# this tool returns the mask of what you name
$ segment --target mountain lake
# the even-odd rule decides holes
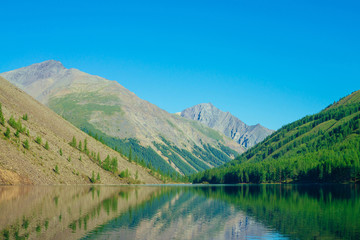
[[[123,186],[84,185],[68,186],[0,186],[0,239],[360,239],[360,194],[358,185],[295,185],[265,184],[263,185],[145,185]]]

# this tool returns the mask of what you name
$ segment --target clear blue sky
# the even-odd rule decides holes
[[[305,115],[318,112],[332,102],[360,88],[360,1],[259,1],[255,0],[233,1],[99,1],[27,1],[2,0],[0,7],[0,73],[50,59],[60,60],[67,68],[77,68],[83,71],[117,81],[140,97],[153,103],[170,112],[177,112],[198,103],[211,102],[224,111],[229,111],[248,124],[260,123],[269,128],[276,129]]]

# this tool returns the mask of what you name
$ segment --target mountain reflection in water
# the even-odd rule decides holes
[[[360,239],[360,203],[358,186],[352,185],[280,185],[192,186],[177,186],[164,185],[160,186],[0,186],[0,239],[150,239],[324,239]]]

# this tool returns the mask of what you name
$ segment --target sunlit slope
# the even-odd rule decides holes
[[[325,182],[333,182],[356,181],[359,177],[360,139],[360,132],[359,128],[360,118],[360,91],[356,91],[350,95],[331,105],[319,113],[314,115],[308,116],[285,126],[274,133],[262,142],[235,160],[220,168],[202,173],[194,177],[195,182],[207,181],[219,183],[222,182],[228,183],[247,182],[273,182],[296,181]]]
[[[92,182],[110,184],[128,183],[131,178],[120,178],[117,174],[128,169],[134,179],[137,171],[138,180],[145,183],[161,183],[157,179],[150,175],[148,170],[128,161],[117,152],[90,137],[24,92],[11,84],[0,76],[0,97],[1,111],[4,121],[0,120],[0,184],[80,184]],[[110,169],[107,163],[107,155],[111,161]],[[69,143],[75,140],[77,146],[71,146]]]
[[[242,147],[221,133],[198,123],[167,112],[140,98],[116,82],[82,72],[76,69],[67,69],[59,62],[52,60],[0,74],[13,83],[18,86],[43,103],[77,127],[135,161],[141,162],[160,170],[165,173],[171,173],[178,172],[182,174],[189,174],[224,164],[240,153],[244,151]]]

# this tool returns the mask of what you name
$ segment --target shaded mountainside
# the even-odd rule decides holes
[[[247,125],[239,119],[232,115],[231,113],[222,111],[210,103],[202,103],[186,109],[181,112],[180,115],[185,118],[198,121],[213,129],[217,130],[223,133],[241,145],[245,148],[250,148],[263,140],[274,131],[266,128],[259,124],[251,126]]]
[[[281,128],[263,141],[233,161],[219,168],[203,172],[192,177],[194,182],[230,183],[251,182],[255,183],[268,182],[287,182],[291,181],[300,182],[339,182],[358,181],[360,173],[360,91],[356,91],[350,95],[331,105],[319,113],[305,117]]]
[[[76,69],[66,69],[60,62],[51,60],[1,74],[5,78],[28,93],[35,98],[49,107],[64,118],[82,130],[133,160],[166,173],[174,173],[189,174],[222,165],[244,151],[244,148],[221,133],[195,121],[189,120],[167,112],[148,102],[139,98],[134,94],[116,82],[82,72]]]
[[[149,170],[130,162],[115,151],[90,137],[21,90],[12,85],[0,76],[0,184],[81,184],[93,182],[108,184],[117,184],[140,181],[146,183],[162,183],[158,179],[149,174]],[[130,173],[132,177],[128,176],[121,179],[118,175],[122,170]]]

